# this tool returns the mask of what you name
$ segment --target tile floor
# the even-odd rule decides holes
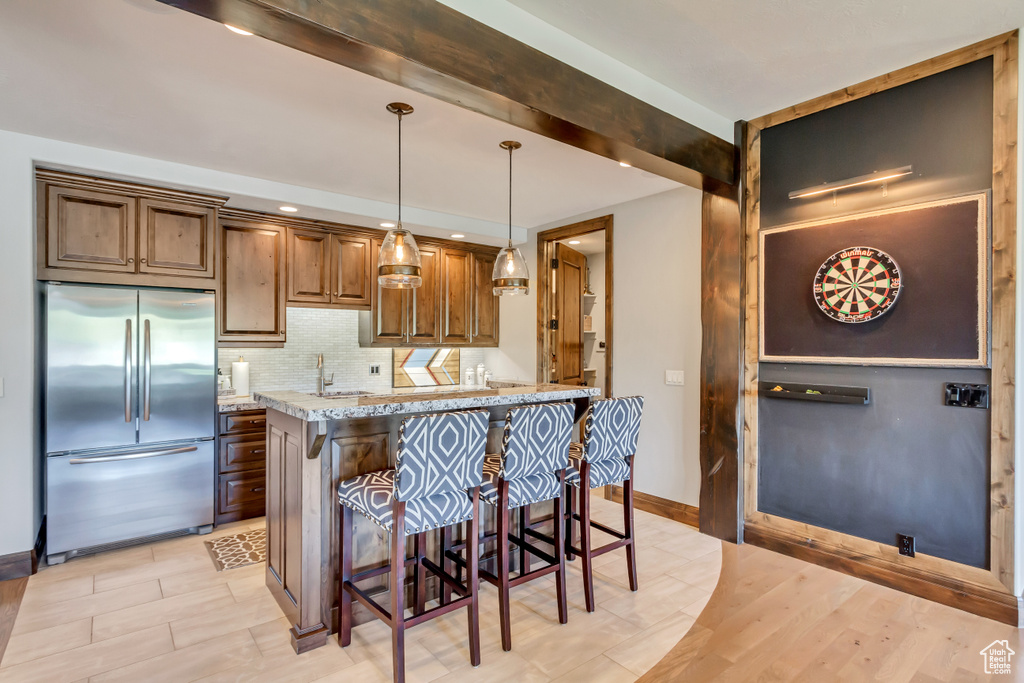
[[[333,636],[326,646],[297,657],[289,646],[288,624],[265,585],[263,565],[217,572],[203,542],[207,537],[190,536],[69,561],[64,565],[45,568],[31,578],[0,671],[1,682],[226,681],[366,682],[391,680],[390,633],[380,621],[355,627],[351,646],[341,650]],[[687,526],[637,510],[639,593],[629,592],[622,549],[595,560],[596,612],[585,613],[578,561],[571,565],[568,580],[569,623],[558,625],[552,576],[512,590],[513,651],[505,654],[500,647],[495,588],[485,583],[481,587],[482,665],[474,670],[469,664],[464,610],[407,631],[407,675],[409,681],[632,681],[655,665],[687,632],[711,595],[721,569],[721,543]],[[594,497],[594,519],[620,527],[621,506]],[[219,527],[214,536],[263,525],[260,519]]]

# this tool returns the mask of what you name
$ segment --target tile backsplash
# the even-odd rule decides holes
[[[379,391],[392,388],[392,350],[381,348],[361,348],[358,342],[358,311],[288,307],[287,312],[287,342],[283,348],[223,348],[218,350],[218,366],[224,374],[230,376],[232,362],[243,356],[250,364],[250,391],[265,391],[283,389],[310,391],[316,388],[317,375],[316,362],[318,353],[324,354],[325,374],[328,379],[334,373],[332,390],[355,389]],[[462,348],[461,353],[461,375],[467,367],[473,367],[482,362],[486,364],[490,349]],[[371,363],[380,365],[380,376],[371,376],[368,370]]]

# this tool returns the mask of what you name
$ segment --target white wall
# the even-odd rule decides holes
[[[701,336],[700,301],[701,267],[701,191],[686,187],[575,216],[538,229],[548,229],[607,214],[614,215],[613,348],[613,391],[616,396],[644,395],[646,402],[636,467],[636,490],[690,505],[698,505],[700,488],[699,449],[699,391]],[[536,291],[526,296],[501,299],[501,342],[498,352],[493,352],[488,361],[496,368],[496,377],[536,378]],[[536,284],[536,231],[531,229],[529,242],[522,247]],[[665,386],[664,370],[684,370],[686,386]]]

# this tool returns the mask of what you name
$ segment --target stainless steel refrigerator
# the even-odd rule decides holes
[[[214,519],[216,364],[214,294],[206,292],[55,284],[46,285],[45,400],[47,562],[57,564],[77,553],[122,546],[136,540],[189,530],[207,532]]]

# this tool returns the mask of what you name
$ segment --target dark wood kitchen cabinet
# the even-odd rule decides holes
[[[423,284],[414,290],[387,290],[374,283],[370,313],[360,317],[360,345],[381,347],[498,346],[498,315],[497,298],[492,294],[491,274],[497,250],[475,245],[469,249],[446,242],[418,239],[421,254]],[[374,263],[381,244],[380,240],[373,240]]]
[[[38,229],[37,279],[127,285],[213,288],[215,275],[215,233],[217,210],[226,198],[41,169],[37,173]]]
[[[216,524],[220,524],[266,515],[266,410],[254,410],[225,413],[221,414],[218,440]]]
[[[371,243],[368,237],[327,232],[322,230],[293,228],[288,227],[288,303],[301,306],[328,307],[346,309],[369,310],[371,303],[370,283],[371,279]]]
[[[220,277],[218,292],[218,341],[223,346],[282,346],[286,339],[285,228],[276,224],[237,219],[229,217],[222,220],[218,229]]]

